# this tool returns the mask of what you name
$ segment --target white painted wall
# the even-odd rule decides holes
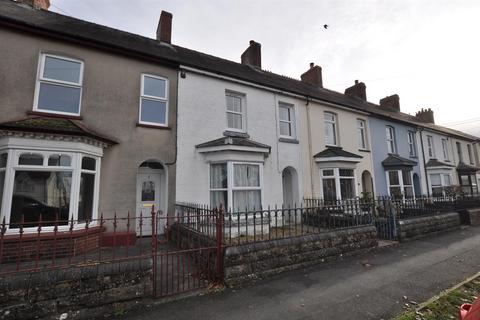
[[[246,95],[246,120],[247,132],[252,140],[271,146],[271,154],[264,159],[263,175],[262,206],[275,205],[281,205],[283,201],[282,178],[282,170],[289,166],[294,168],[298,174],[300,200],[303,196],[303,177],[309,172],[304,172],[300,144],[295,144],[280,142],[277,123],[278,101],[294,104],[297,114],[302,114],[301,108],[305,106],[292,99],[280,94],[238,83],[196,73],[188,70],[185,78],[179,77],[178,114],[178,149],[176,195],[177,201],[194,202],[208,205],[210,201],[209,188],[209,164],[206,156],[197,151],[196,145],[222,137],[227,127],[226,120],[226,101],[225,94],[226,90],[242,93]],[[300,115],[297,119],[297,129],[305,125]],[[239,153],[237,160],[248,160],[250,156]]]

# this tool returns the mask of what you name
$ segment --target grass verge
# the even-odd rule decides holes
[[[433,298],[426,302],[421,304],[418,308],[408,310],[405,312],[393,318],[392,320],[447,320],[458,319],[459,315],[459,308],[462,303],[472,303],[480,294],[480,273],[473,277],[450,289]]]

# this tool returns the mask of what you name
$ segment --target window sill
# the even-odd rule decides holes
[[[27,115],[40,116],[55,118],[68,119],[79,120],[83,120],[83,117],[74,115],[68,115],[52,113],[40,111],[27,111]]]
[[[285,138],[281,137],[280,139],[279,137],[279,142],[294,144],[299,144],[299,141],[297,139],[291,138]]]
[[[358,149],[359,152],[362,152],[371,153],[371,151],[367,149]]]
[[[138,123],[137,122],[136,126],[139,127],[155,129],[164,130],[171,130],[171,127],[165,126],[159,126],[146,124]]]
[[[246,132],[242,131],[225,130],[223,134],[224,136],[229,137],[239,137],[249,139],[250,137]]]

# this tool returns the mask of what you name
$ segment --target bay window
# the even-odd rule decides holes
[[[39,61],[40,65],[37,79],[35,97],[34,110],[39,111],[70,115],[80,115],[81,100],[83,76],[83,62],[78,60],[60,56],[48,54],[42,54]]]
[[[352,199],[356,197],[355,178],[355,174],[354,169],[342,168],[332,168],[330,169],[324,169],[320,170],[321,182],[322,193],[324,201],[330,201]]]
[[[434,174],[430,174],[430,178],[431,190],[432,196],[437,197],[447,196],[446,195],[446,188],[450,186],[451,184],[451,179],[450,174],[436,173]]]
[[[0,154],[0,196],[0,205],[2,217],[6,222],[9,229],[14,231],[21,227],[28,232],[30,227],[35,232],[40,221],[42,227],[67,226],[73,220],[75,225],[96,218],[96,210],[98,201],[99,167],[100,158],[96,155],[81,152],[33,150],[16,149],[12,148]]]
[[[213,208],[222,205],[227,208],[231,208],[235,212],[257,209],[261,208],[262,202],[262,165],[255,163],[251,163],[233,162],[230,161],[222,163],[212,163],[210,166],[210,204]]]
[[[414,197],[413,176],[412,170],[406,169],[401,170],[392,170],[386,171],[387,183],[388,187],[389,195],[394,198],[410,198]]]

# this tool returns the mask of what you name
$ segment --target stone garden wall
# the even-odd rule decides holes
[[[398,237],[401,242],[423,237],[433,233],[456,229],[460,227],[460,218],[458,212],[452,212],[448,213],[444,213],[425,217],[414,217],[407,219],[398,220],[397,229]]]
[[[459,212],[461,220],[461,223],[467,225],[476,226],[480,225],[480,208],[473,208],[475,209],[471,209],[463,210]]]

